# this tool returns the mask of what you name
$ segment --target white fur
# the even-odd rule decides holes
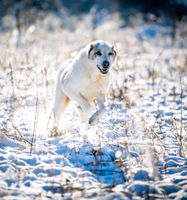
[[[57,79],[56,86],[55,99],[53,108],[53,112],[55,121],[54,126],[58,127],[59,120],[63,112],[67,106],[70,100],[75,101],[79,110],[81,119],[83,123],[95,124],[97,117],[103,113],[104,109],[104,103],[106,94],[109,86],[110,80],[110,70],[115,60],[116,56],[116,52],[111,44],[107,42],[101,41],[96,41],[91,43],[81,50],[77,56],[72,60],[67,63],[65,67],[64,66],[59,69]],[[91,104],[95,99],[98,106],[98,110],[89,118],[91,108]],[[103,66],[103,61],[107,61],[110,65],[109,70],[106,72]],[[101,51],[101,55],[97,55],[97,51]]]

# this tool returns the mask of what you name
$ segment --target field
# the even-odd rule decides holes
[[[93,19],[94,13],[89,13],[82,15],[63,15],[63,19],[53,13],[43,14],[30,24],[20,30],[16,28],[16,21],[10,15],[4,16],[3,21],[6,31],[0,31],[0,155],[0,198],[4,200],[11,199],[118,199],[176,199],[187,200],[187,77],[187,26],[185,21],[177,22],[174,36],[170,19],[156,19],[156,16],[147,14],[147,21],[140,12],[130,18],[127,25],[118,12],[107,14],[104,9],[95,19],[99,18],[99,23],[94,27]],[[91,41],[98,39],[106,40],[114,44],[118,52],[118,59],[115,66],[112,70],[112,84],[108,95],[107,110],[105,114],[95,126],[91,126],[87,132],[83,134],[77,110],[72,103],[61,118],[61,130],[54,136],[49,136],[50,116],[54,93],[55,79],[58,68],[67,60],[76,55],[79,50]],[[92,109],[97,109],[95,104]]]

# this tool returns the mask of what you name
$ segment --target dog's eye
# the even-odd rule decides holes
[[[96,56],[101,56],[103,54],[99,51],[98,51],[96,52],[95,53]]]
[[[113,52],[109,52],[108,54],[109,56],[113,56],[115,54]]]

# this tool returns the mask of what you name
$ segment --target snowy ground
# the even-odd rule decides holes
[[[73,32],[67,28],[60,29],[58,19],[50,15],[43,21],[36,21],[20,39],[15,30],[12,34],[1,33],[0,38],[2,42],[0,50],[0,80],[0,131],[0,199],[7,199],[128,199],[187,199],[187,76],[187,44],[181,35],[187,32],[186,28],[183,24],[179,24],[180,32],[176,33],[177,39],[173,47],[170,27],[166,27],[161,23],[144,23],[140,15],[133,20],[130,27],[123,27],[122,22],[116,13],[108,18],[103,18],[103,23],[93,33],[89,24],[90,14],[77,25],[72,19],[72,26],[76,26]],[[108,100],[107,111],[97,125],[91,127],[83,133],[76,109],[72,104],[61,119],[61,131],[56,137],[47,137],[48,120],[52,102],[56,70],[66,59],[75,55],[80,48],[91,41],[93,37],[97,39],[103,39],[114,43],[118,49],[119,55],[116,67],[113,71],[113,80]],[[51,31],[46,31],[49,27]]]

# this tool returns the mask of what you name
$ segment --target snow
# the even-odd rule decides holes
[[[99,124],[87,130],[87,137],[78,131],[79,121],[74,122],[75,129],[67,131],[64,135],[48,138],[44,138],[38,137],[32,153],[30,155],[30,147],[20,149],[19,142],[17,146],[12,146],[11,142],[1,145],[0,160],[1,191],[0,192],[2,198],[11,199],[12,195],[28,198],[36,198],[38,194],[42,194],[46,198],[52,198],[53,193],[57,198],[63,194],[63,199],[68,199],[73,195],[77,198],[84,195],[86,198],[100,199],[103,195],[106,199],[130,199],[135,197],[148,198],[161,198],[166,195],[170,197],[182,197],[186,194],[187,174],[187,159],[183,157],[172,155],[167,156],[155,166],[159,171],[160,176],[167,177],[167,183],[165,178],[158,178],[151,172],[153,167],[150,155],[142,154],[142,149],[148,148],[148,141],[129,137],[130,140],[124,139],[122,129],[125,128],[118,124],[124,123],[123,119],[130,118],[131,112],[124,115],[125,105],[122,103],[112,102],[109,111],[110,114],[106,114]],[[136,160],[140,159],[144,156],[144,163],[141,167]],[[114,188],[107,193],[107,187]],[[119,189],[120,185],[124,190]],[[71,109],[74,109],[72,105]],[[69,114],[65,114],[69,117]],[[127,191],[127,194],[123,191]]]

